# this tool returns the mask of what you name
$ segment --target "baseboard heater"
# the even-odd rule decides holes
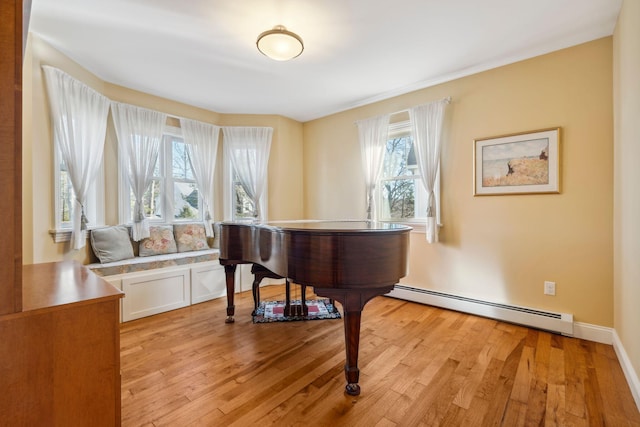
[[[397,284],[394,289],[386,295],[392,297],[409,301],[421,303],[467,313],[553,332],[568,336],[573,336],[573,314],[548,312],[529,308],[497,303],[418,288]]]

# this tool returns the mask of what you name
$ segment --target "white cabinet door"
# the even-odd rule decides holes
[[[161,272],[137,274],[122,279],[122,289],[125,294],[122,306],[122,321],[127,321],[191,305],[191,295],[190,272],[189,267],[175,270],[165,270]]]
[[[191,268],[191,303],[194,304],[221,297],[226,295],[226,281],[224,267],[217,262],[212,262],[205,265],[195,266]]]

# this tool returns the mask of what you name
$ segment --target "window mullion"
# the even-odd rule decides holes
[[[165,135],[162,141],[162,165],[160,169],[160,177],[161,189],[163,196],[163,212],[162,216],[165,223],[173,222],[174,210],[173,202],[174,192],[172,162],[172,148],[173,140]]]

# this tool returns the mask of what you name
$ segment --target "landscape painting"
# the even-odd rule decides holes
[[[474,195],[524,194],[553,193],[559,193],[559,128],[558,128],[474,140]]]

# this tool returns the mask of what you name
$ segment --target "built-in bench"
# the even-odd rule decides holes
[[[130,241],[128,229],[124,226],[108,227],[91,231],[92,250],[97,261],[86,266],[126,294],[121,303],[121,321],[125,322],[220,297],[227,295],[224,269],[219,262],[219,249],[215,248],[215,240],[205,238],[203,224],[194,224],[151,226],[151,237],[138,243]]]

